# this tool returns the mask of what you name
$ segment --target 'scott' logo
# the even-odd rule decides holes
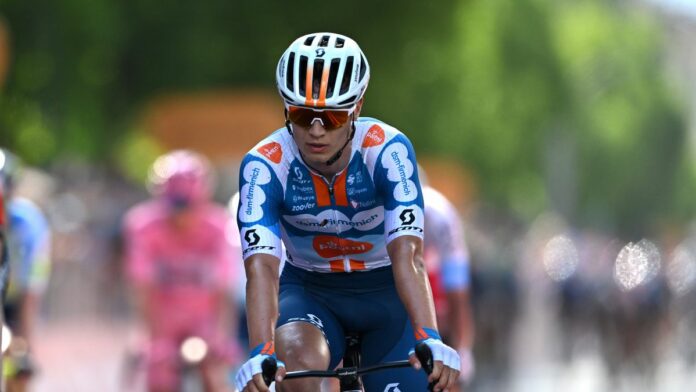
[[[415,216],[413,213],[413,209],[404,209],[399,216],[400,219],[402,223],[402,225],[408,225],[412,224],[415,220]]]
[[[262,146],[257,149],[257,151],[276,164],[280,163],[282,156],[282,149],[280,144],[276,142],[272,142]]]
[[[384,391],[385,392],[401,392],[401,391],[398,387],[399,384],[397,383],[391,383],[387,385]]]
[[[378,125],[373,125],[365,136],[363,140],[362,148],[364,148],[376,146],[381,145],[385,140],[385,134],[383,129]]]
[[[246,232],[244,237],[247,242],[249,246],[254,246],[258,244],[260,240],[260,238],[256,233],[256,229],[251,229]]]

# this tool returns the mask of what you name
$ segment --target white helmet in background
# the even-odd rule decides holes
[[[287,105],[323,108],[349,108],[356,104],[362,97],[367,87],[370,74],[368,63],[358,44],[350,38],[336,33],[314,33],[300,37],[293,42],[279,60],[276,73],[277,86],[280,94]]]

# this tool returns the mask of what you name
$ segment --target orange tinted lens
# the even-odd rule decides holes
[[[330,130],[339,128],[348,121],[349,111],[343,110],[334,110],[316,111],[311,109],[291,106],[288,111],[288,116],[291,122],[303,127],[310,128],[313,122],[317,118],[321,120],[325,129]]]

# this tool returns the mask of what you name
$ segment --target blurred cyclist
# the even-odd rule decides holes
[[[281,57],[276,71],[277,86],[285,104],[286,125],[262,141],[245,156],[240,169],[240,202],[238,214],[247,279],[247,312],[252,354],[236,376],[237,389],[248,391],[268,391],[262,380],[260,365],[266,357],[278,355],[288,370],[334,368],[341,360],[345,346],[344,334],[350,332],[362,335],[362,364],[367,366],[384,361],[406,359],[417,341],[424,341],[433,351],[436,366],[430,378],[437,382],[436,391],[452,387],[459,376],[459,357],[456,351],[442,343],[438,333],[431,291],[423,261],[423,197],[417,174],[415,154],[409,139],[395,128],[371,118],[359,118],[370,73],[367,60],[355,41],[345,36],[332,33],[314,33],[296,39]],[[427,383],[425,373],[411,369],[397,369],[363,377],[367,391],[423,391]],[[298,379],[279,383],[278,389],[284,391],[319,391],[318,379]],[[287,251],[282,276],[278,278],[281,257],[281,240]],[[276,381],[281,380],[286,370],[281,361]],[[414,367],[420,366],[414,355],[410,355]]]
[[[201,338],[207,343],[211,355],[202,363],[201,371],[207,391],[221,391],[226,385],[226,373],[233,342],[230,338],[230,328],[234,327],[229,318],[236,315],[235,304],[227,300],[233,274],[233,263],[238,263],[226,233],[230,219],[226,209],[210,200],[212,181],[209,163],[204,157],[191,151],[177,150],[164,155],[156,160],[150,172],[150,184],[153,198],[132,208],[125,217],[126,262],[127,276],[134,291],[138,311],[149,335],[149,349],[147,355],[147,377],[149,392],[178,390],[180,364],[179,349],[184,339],[195,336]]]
[[[469,261],[469,252],[464,240],[463,226],[457,210],[444,195],[429,185],[424,185],[423,190],[425,210],[424,257],[433,293],[438,322],[444,341],[458,350],[461,361],[460,381],[465,384],[471,380],[474,372],[474,362],[472,354],[474,335],[474,326],[470,304],[469,289],[470,282]]]
[[[13,334],[12,342],[8,357],[2,365],[7,384],[7,391],[25,391],[35,368],[30,350],[33,344],[32,334],[39,308],[39,300],[46,288],[50,272],[50,230],[47,220],[39,208],[31,201],[13,194],[20,172],[20,161],[18,157],[6,149],[0,149],[0,174],[6,205],[7,233],[7,245],[10,267],[10,280],[6,299],[3,307],[5,319]]]

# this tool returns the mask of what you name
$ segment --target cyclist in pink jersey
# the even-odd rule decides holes
[[[438,322],[444,341],[458,350],[461,362],[460,382],[467,383],[473,378],[474,366],[472,351],[474,336],[474,326],[470,304],[469,293],[470,281],[469,254],[464,237],[462,221],[454,205],[441,193],[429,185],[423,185],[423,194],[425,205],[424,250],[424,258],[432,289]],[[419,169],[422,183],[426,176]]]
[[[147,359],[147,376],[149,392],[175,390],[178,382],[179,347],[184,339],[194,336],[202,338],[208,345],[211,354],[202,364],[202,375],[208,391],[224,390],[227,365],[234,347],[232,336],[237,323],[229,319],[236,316],[235,303],[228,300],[240,252],[236,251],[229,235],[231,217],[225,208],[210,201],[211,178],[208,161],[198,154],[189,151],[177,150],[157,159],[149,175],[154,198],[134,207],[125,216],[125,237],[127,244],[126,272],[132,288],[139,314],[149,335]]]

